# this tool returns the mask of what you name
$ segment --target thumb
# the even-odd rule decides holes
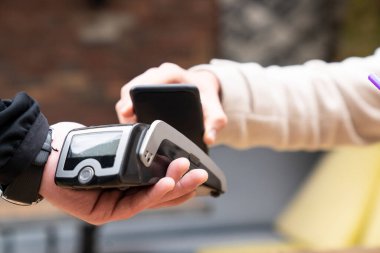
[[[228,120],[226,115],[219,100],[213,102],[209,101],[207,105],[208,106],[204,105],[205,129],[204,138],[204,142],[208,145],[212,145],[214,144],[216,140],[217,134],[222,128],[224,128],[227,123]]]

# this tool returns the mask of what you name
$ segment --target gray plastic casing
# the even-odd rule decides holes
[[[213,176],[219,179],[221,186],[221,191],[226,193],[227,187],[226,179],[223,172],[209,156],[200,148],[185,136],[174,128],[165,122],[160,120],[157,120],[152,123],[150,127],[146,133],[140,148],[139,151],[139,155],[141,160],[145,166],[149,167],[154,159],[156,155],[159,148],[164,148],[161,146],[165,139],[166,140],[170,141],[179,148],[186,152],[191,163],[195,165],[200,164],[204,165],[209,174],[209,177]],[[208,193],[207,189],[199,189],[199,194]],[[212,173],[210,176],[210,172]]]

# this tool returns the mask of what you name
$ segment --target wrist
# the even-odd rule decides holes
[[[40,195],[48,200],[49,200],[49,192],[54,192],[52,188],[53,187],[55,186],[54,180],[55,172],[57,165],[60,153],[60,149],[56,149],[56,142],[53,136],[52,147],[52,151],[45,165],[43,172],[40,189],[39,190],[39,195]]]
[[[42,180],[40,189],[39,194],[49,201],[49,202],[53,201],[54,202],[61,201],[56,197],[61,195],[64,190],[67,190],[60,187],[56,186],[54,179],[57,166],[62,146],[65,139],[69,131],[75,128],[85,127],[84,125],[72,122],[61,122],[51,126],[52,132],[52,141],[51,145],[52,147],[52,151],[48,159],[43,172]]]

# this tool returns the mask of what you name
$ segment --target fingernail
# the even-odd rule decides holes
[[[216,130],[214,128],[210,128],[212,129],[209,129],[207,134],[208,138],[211,143],[214,143],[216,138]]]

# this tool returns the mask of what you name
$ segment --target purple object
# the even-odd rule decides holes
[[[368,78],[380,91],[380,78],[374,74],[370,74],[368,77]]]

